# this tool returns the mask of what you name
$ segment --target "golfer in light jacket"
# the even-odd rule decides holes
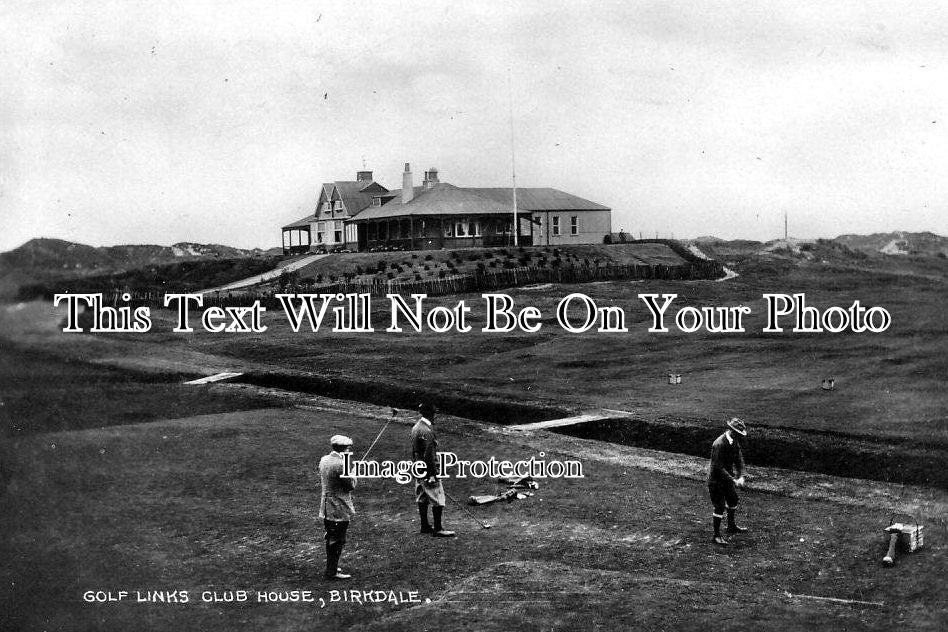
[[[356,514],[351,493],[358,481],[353,477],[345,478],[343,453],[351,453],[353,441],[344,435],[335,435],[330,440],[332,451],[320,459],[319,468],[322,488],[319,515],[324,520],[326,547],[326,563],[325,578],[329,580],[349,579],[352,575],[344,574],[338,566],[342,551],[346,541],[346,534],[351,518]]]

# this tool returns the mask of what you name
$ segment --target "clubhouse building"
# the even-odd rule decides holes
[[[324,249],[343,249],[365,251],[390,248],[408,250],[504,246],[514,244],[514,230],[520,245],[557,245],[602,243],[606,235],[611,233],[611,208],[552,188],[516,188],[517,220],[514,226],[514,191],[511,187],[493,188],[462,188],[439,180],[437,168],[426,171],[420,186],[414,185],[410,166],[406,162],[401,190],[389,190],[373,180],[371,171],[358,171],[355,181],[338,181],[322,184],[314,213],[283,227],[283,251],[288,254]]]

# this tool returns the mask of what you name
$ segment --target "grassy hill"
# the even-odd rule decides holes
[[[836,237],[835,241],[855,250],[871,254],[879,253],[892,256],[931,256],[948,257],[948,238],[940,236],[930,232],[920,232],[916,233],[898,231],[886,233],[879,233],[868,235],[859,235],[847,234]]]
[[[282,258],[270,251],[234,249],[226,246],[180,243],[172,246],[130,245],[98,248],[54,239],[35,239],[12,251],[0,254],[0,296],[28,298],[60,291],[106,291],[120,287],[143,291],[194,290],[220,285],[274,269]],[[689,253],[675,250],[677,242],[639,243],[551,247],[481,248],[430,251],[335,254],[252,291],[271,291],[286,288],[308,289],[335,282],[421,281],[522,267],[547,268],[647,264],[679,265]],[[725,240],[708,235],[685,242],[735,270],[788,269],[810,261],[831,265],[853,265],[869,269],[905,270],[907,258],[912,260],[910,267],[926,266],[937,274],[948,254],[948,239],[931,233],[908,233],[899,232],[864,236],[846,235],[833,239],[775,241]]]
[[[58,239],[39,238],[34,239],[11,251],[0,253],[0,270],[28,268],[34,270],[103,271],[135,268],[150,264],[159,264],[199,258],[230,258],[260,256],[264,252],[258,249],[246,250],[215,244],[202,244],[183,242],[168,246],[151,245],[147,244],[95,247]]]
[[[127,287],[144,291],[168,289],[201,289],[208,282],[228,282],[273,269],[283,254],[256,249],[246,250],[215,244],[178,243],[171,246],[145,245],[126,245],[95,247],[63,240],[42,238],[34,239],[11,251],[0,253],[0,297],[30,298],[64,291],[96,291]]]
[[[242,257],[217,259],[197,259],[176,263],[145,266],[126,271],[97,275],[59,277],[41,282],[21,283],[18,288],[18,299],[25,300],[50,296],[55,293],[72,292],[105,292],[113,290],[128,290],[140,292],[155,292],[198,291],[210,285],[220,285],[273,270],[282,257]]]
[[[357,282],[370,282],[374,280],[419,281],[448,276],[497,271],[522,267],[551,267],[650,264],[678,265],[684,263],[683,258],[665,244],[649,243],[647,244],[552,246],[543,247],[471,248],[448,250],[337,254],[315,262],[300,270],[293,280],[302,284],[328,282],[345,279]]]
[[[794,239],[763,242],[748,240],[724,240],[711,236],[700,237],[689,241],[710,253],[724,257],[746,257],[778,251],[790,252],[810,259],[828,257],[838,260],[842,255],[853,261],[866,261],[868,257],[877,263],[885,260],[892,264],[892,259],[905,256],[919,259],[948,257],[948,238],[931,233],[890,232],[867,235],[844,234],[833,239]]]

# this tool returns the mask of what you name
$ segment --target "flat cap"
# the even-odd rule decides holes
[[[331,437],[330,442],[331,446],[352,446],[353,442],[351,438],[343,435],[335,435]]]

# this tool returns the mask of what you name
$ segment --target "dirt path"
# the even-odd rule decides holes
[[[313,254],[296,259],[279,266],[272,271],[250,277],[221,286],[204,290],[198,293],[205,294],[215,292],[220,292],[243,288],[273,280],[279,278],[282,274],[300,269],[314,262],[329,256],[328,254]]]

